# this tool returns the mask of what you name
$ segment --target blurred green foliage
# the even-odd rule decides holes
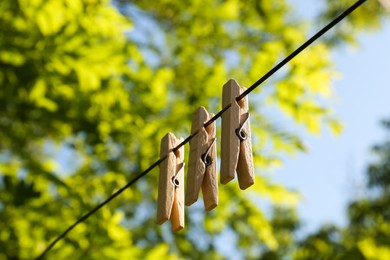
[[[135,174],[144,169],[157,159],[160,138],[169,131],[185,136],[189,133],[191,113],[201,104],[214,113],[219,109],[222,85],[232,76],[243,85],[250,85],[307,38],[305,20],[294,13],[294,7],[287,1],[269,1],[207,0],[190,2],[166,0],[157,2],[143,1],[68,0],[1,0],[0,6],[0,259],[28,259],[38,256],[51,241],[83,214],[121,187]],[[287,251],[294,238],[290,232],[297,226],[293,208],[299,199],[297,194],[273,183],[267,173],[273,167],[281,165],[281,154],[305,150],[302,140],[292,132],[282,128],[264,108],[273,108],[310,132],[318,133],[326,126],[337,134],[342,127],[334,117],[327,100],[331,95],[331,81],[334,71],[329,53],[332,46],[354,36],[356,31],[378,24],[378,7],[371,1],[363,7],[347,23],[354,31],[340,29],[338,37],[314,45],[294,60],[280,73],[267,83],[269,88],[261,88],[250,97],[255,164],[257,169],[256,184],[246,192],[240,192],[234,183],[220,188],[220,206],[212,212],[204,213],[201,203],[187,209],[187,227],[183,232],[172,236],[167,225],[160,227],[155,224],[155,210],[157,175],[155,170],[76,228],[49,253],[50,259],[155,259],[159,257],[176,259],[180,257],[214,259],[224,258],[218,242],[226,233],[233,234],[234,239],[228,247],[244,256],[254,258],[277,249]],[[276,207],[271,218],[260,205],[268,200]],[[325,5],[322,17],[340,10],[333,2]],[[376,240],[363,240],[360,247],[371,247]]]

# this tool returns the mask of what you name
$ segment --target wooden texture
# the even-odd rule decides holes
[[[193,134],[198,131],[198,134],[193,137],[190,142],[190,150],[187,180],[185,203],[188,206],[197,201],[199,194],[200,188],[202,188],[203,197],[205,209],[209,211],[215,208],[218,204],[218,187],[216,167],[216,146],[214,140],[216,131],[214,122],[207,127],[207,129],[204,128],[204,123],[214,116],[213,114],[209,114],[204,107],[200,107],[193,113],[192,120],[192,126],[191,133]],[[208,155],[211,160],[211,164],[207,166],[202,159],[202,155],[205,154],[208,149],[209,149]]]
[[[215,122],[211,123],[206,129],[208,133],[208,137],[207,148],[211,147],[208,154],[210,156],[212,164],[206,167],[206,170],[202,185],[202,191],[204,202],[205,210],[209,211],[215,208],[218,204],[218,189],[217,166],[217,156],[216,133],[216,127]],[[212,118],[215,114],[209,114],[208,120]]]
[[[173,148],[183,141],[183,138],[176,138],[173,133],[169,133],[163,137],[161,141],[160,154],[160,159],[166,155],[167,157],[160,165],[160,169],[158,193],[157,212],[157,223],[162,224],[169,219],[171,220],[172,230],[177,231],[184,227],[184,162],[183,164],[184,156],[184,147],[179,148],[176,152],[172,152]],[[173,182],[173,177],[178,181],[179,185],[175,186]]]
[[[246,88],[241,88],[235,80],[231,79],[223,86],[222,105],[223,108],[230,104],[232,104],[230,108],[222,114],[222,127],[221,150],[221,173],[220,180],[224,185],[234,179],[236,168],[237,170],[239,185],[241,189],[245,189],[254,184],[254,171],[252,153],[251,135],[249,117],[242,129],[242,130],[247,136],[246,140],[241,141],[236,134],[236,129],[240,127],[241,124],[248,115],[248,102],[247,97],[244,98],[237,104],[236,99]]]
[[[237,173],[239,185],[240,189],[244,190],[254,184],[254,169],[252,153],[252,146],[250,124],[250,117],[249,112],[248,98],[246,97],[239,101],[239,104],[243,113],[240,116],[240,126],[244,121],[247,116],[248,118],[243,126],[242,131],[246,134],[247,138],[246,140],[240,142],[240,151],[237,166]],[[241,88],[241,93],[247,89],[245,88]]]

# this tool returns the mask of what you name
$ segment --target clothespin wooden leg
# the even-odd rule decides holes
[[[240,93],[240,88],[235,80],[230,80],[223,86],[222,105],[223,108],[230,104],[231,106],[222,116],[221,151],[221,155],[220,180],[223,185],[229,182],[234,179],[235,171],[238,162],[238,158],[240,146],[240,141],[237,137],[235,131],[238,125],[237,122],[240,117],[240,107],[235,99]]]
[[[218,186],[216,174],[216,157],[215,134],[215,123],[210,124],[205,130],[204,123],[208,121],[213,115],[210,115],[204,107],[199,107],[194,113],[192,119],[192,127],[191,132],[192,134],[197,133],[190,141],[190,151],[186,191],[186,205],[188,206],[197,201],[200,189],[202,187],[203,198],[206,210],[210,210],[216,207],[218,203]]]
[[[184,202],[184,163],[182,162],[184,158],[178,158],[177,171],[174,181],[174,183],[178,184],[179,185],[175,187],[175,193],[174,200],[172,208],[171,217],[171,229],[175,232],[180,230],[185,227],[184,226],[185,219],[184,218],[184,209],[185,211]],[[181,141],[184,139],[180,139]],[[181,161],[181,163],[178,162]]]
[[[240,87],[235,80],[230,80],[223,86],[223,93],[222,106],[225,107],[231,103],[231,107],[222,115],[222,129],[221,152],[221,183],[225,184],[234,179],[234,173],[236,169],[240,188],[245,189],[254,184],[254,172],[252,152],[252,147],[250,127],[247,96],[238,102],[235,99],[246,89]]]
[[[177,151],[173,152],[173,148],[174,148],[183,141],[183,138],[177,138],[171,133],[169,133],[161,139],[160,159],[161,157],[168,156],[160,165],[159,186],[158,193],[157,216],[157,223],[160,224],[166,222],[169,218],[171,221],[173,231],[178,231],[184,227],[184,165],[183,161],[184,157],[184,147],[179,148]]]
[[[210,165],[207,166],[204,178],[202,185],[202,192],[204,200],[204,205],[206,210],[209,211],[215,208],[218,204],[218,183],[216,161],[217,156],[216,143],[216,130],[215,123],[208,126],[207,131],[210,138],[209,139],[207,144],[208,146],[208,155],[210,159]],[[208,120],[212,118],[215,114],[210,114]]]
[[[250,124],[250,117],[249,112],[244,112],[240,117],[240,125],[242,125],[242,131],[246,137],[240,143],[240,150],[239,157],[237,165],[237,173],[240,189],[244,190],[254,184],[254,170],[252,152],[252,146]],[[239,103],[241,110],[245,111],[249,111],[248,99],[245,96]],[[241,93],[247,89],[243,87],[241,89]]]

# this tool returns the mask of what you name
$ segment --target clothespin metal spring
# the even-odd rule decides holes
[[[235,132],[237,136],[241,142],[246,140],[247,139],[247,135],[243,129],[243,128],[245,124],[249,118],[249,113],[246,113],[242,115],[246,117],[245,118],[242,123],[239,127],[239,128],[236,129]]]
[[[216,137],[215,139],[214,137],[210,145],[205,152],[201,157],[201,158],[204,163],[206,167],[210,166],[213,162],[212,158],[208,155],[212,147],[216,141]]]
[[[178,178],[177,179],[177,175],[182,171],[180,171],[182,167],[183,168],[185,165],[185,163],[180,163],[182,164],[178,165],[177,173],[172,177],[172,182],[175,187],[175,188],[179,188],[181,183],[180,182]]]

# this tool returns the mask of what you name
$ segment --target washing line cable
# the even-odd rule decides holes
[[[368,0],[359,0],[352,5],[319,31],[276,65],[262,77],[254,83],[236,98],[237,102],[241,100],[269,78],[275,73],[299,54],[338,23],[349,15],[360,6]],[[122,193],[125,190],[130,187],[140,179],[146,175],[166,159],[168,155],[165,155],[151,165],[146,169],[138,174],[125,185],[110,196],[107,199],[96,206],[91,210],[78,219],[75,223],[70,226],[61,234],[48,245],[48,246],[36,259],[41,259],[61,240],[72,230],[79,224],[83,222],[105,205]],[[221,117],[223,113],[231,107],[231,104],[224,107],[216,114],[204,124],[204,128],[205,128]],[[197,130],[185,139],[172,150],[172,152],[176,152],[180,148],[189,142],[192,138],[198,134],[199,130]]]

